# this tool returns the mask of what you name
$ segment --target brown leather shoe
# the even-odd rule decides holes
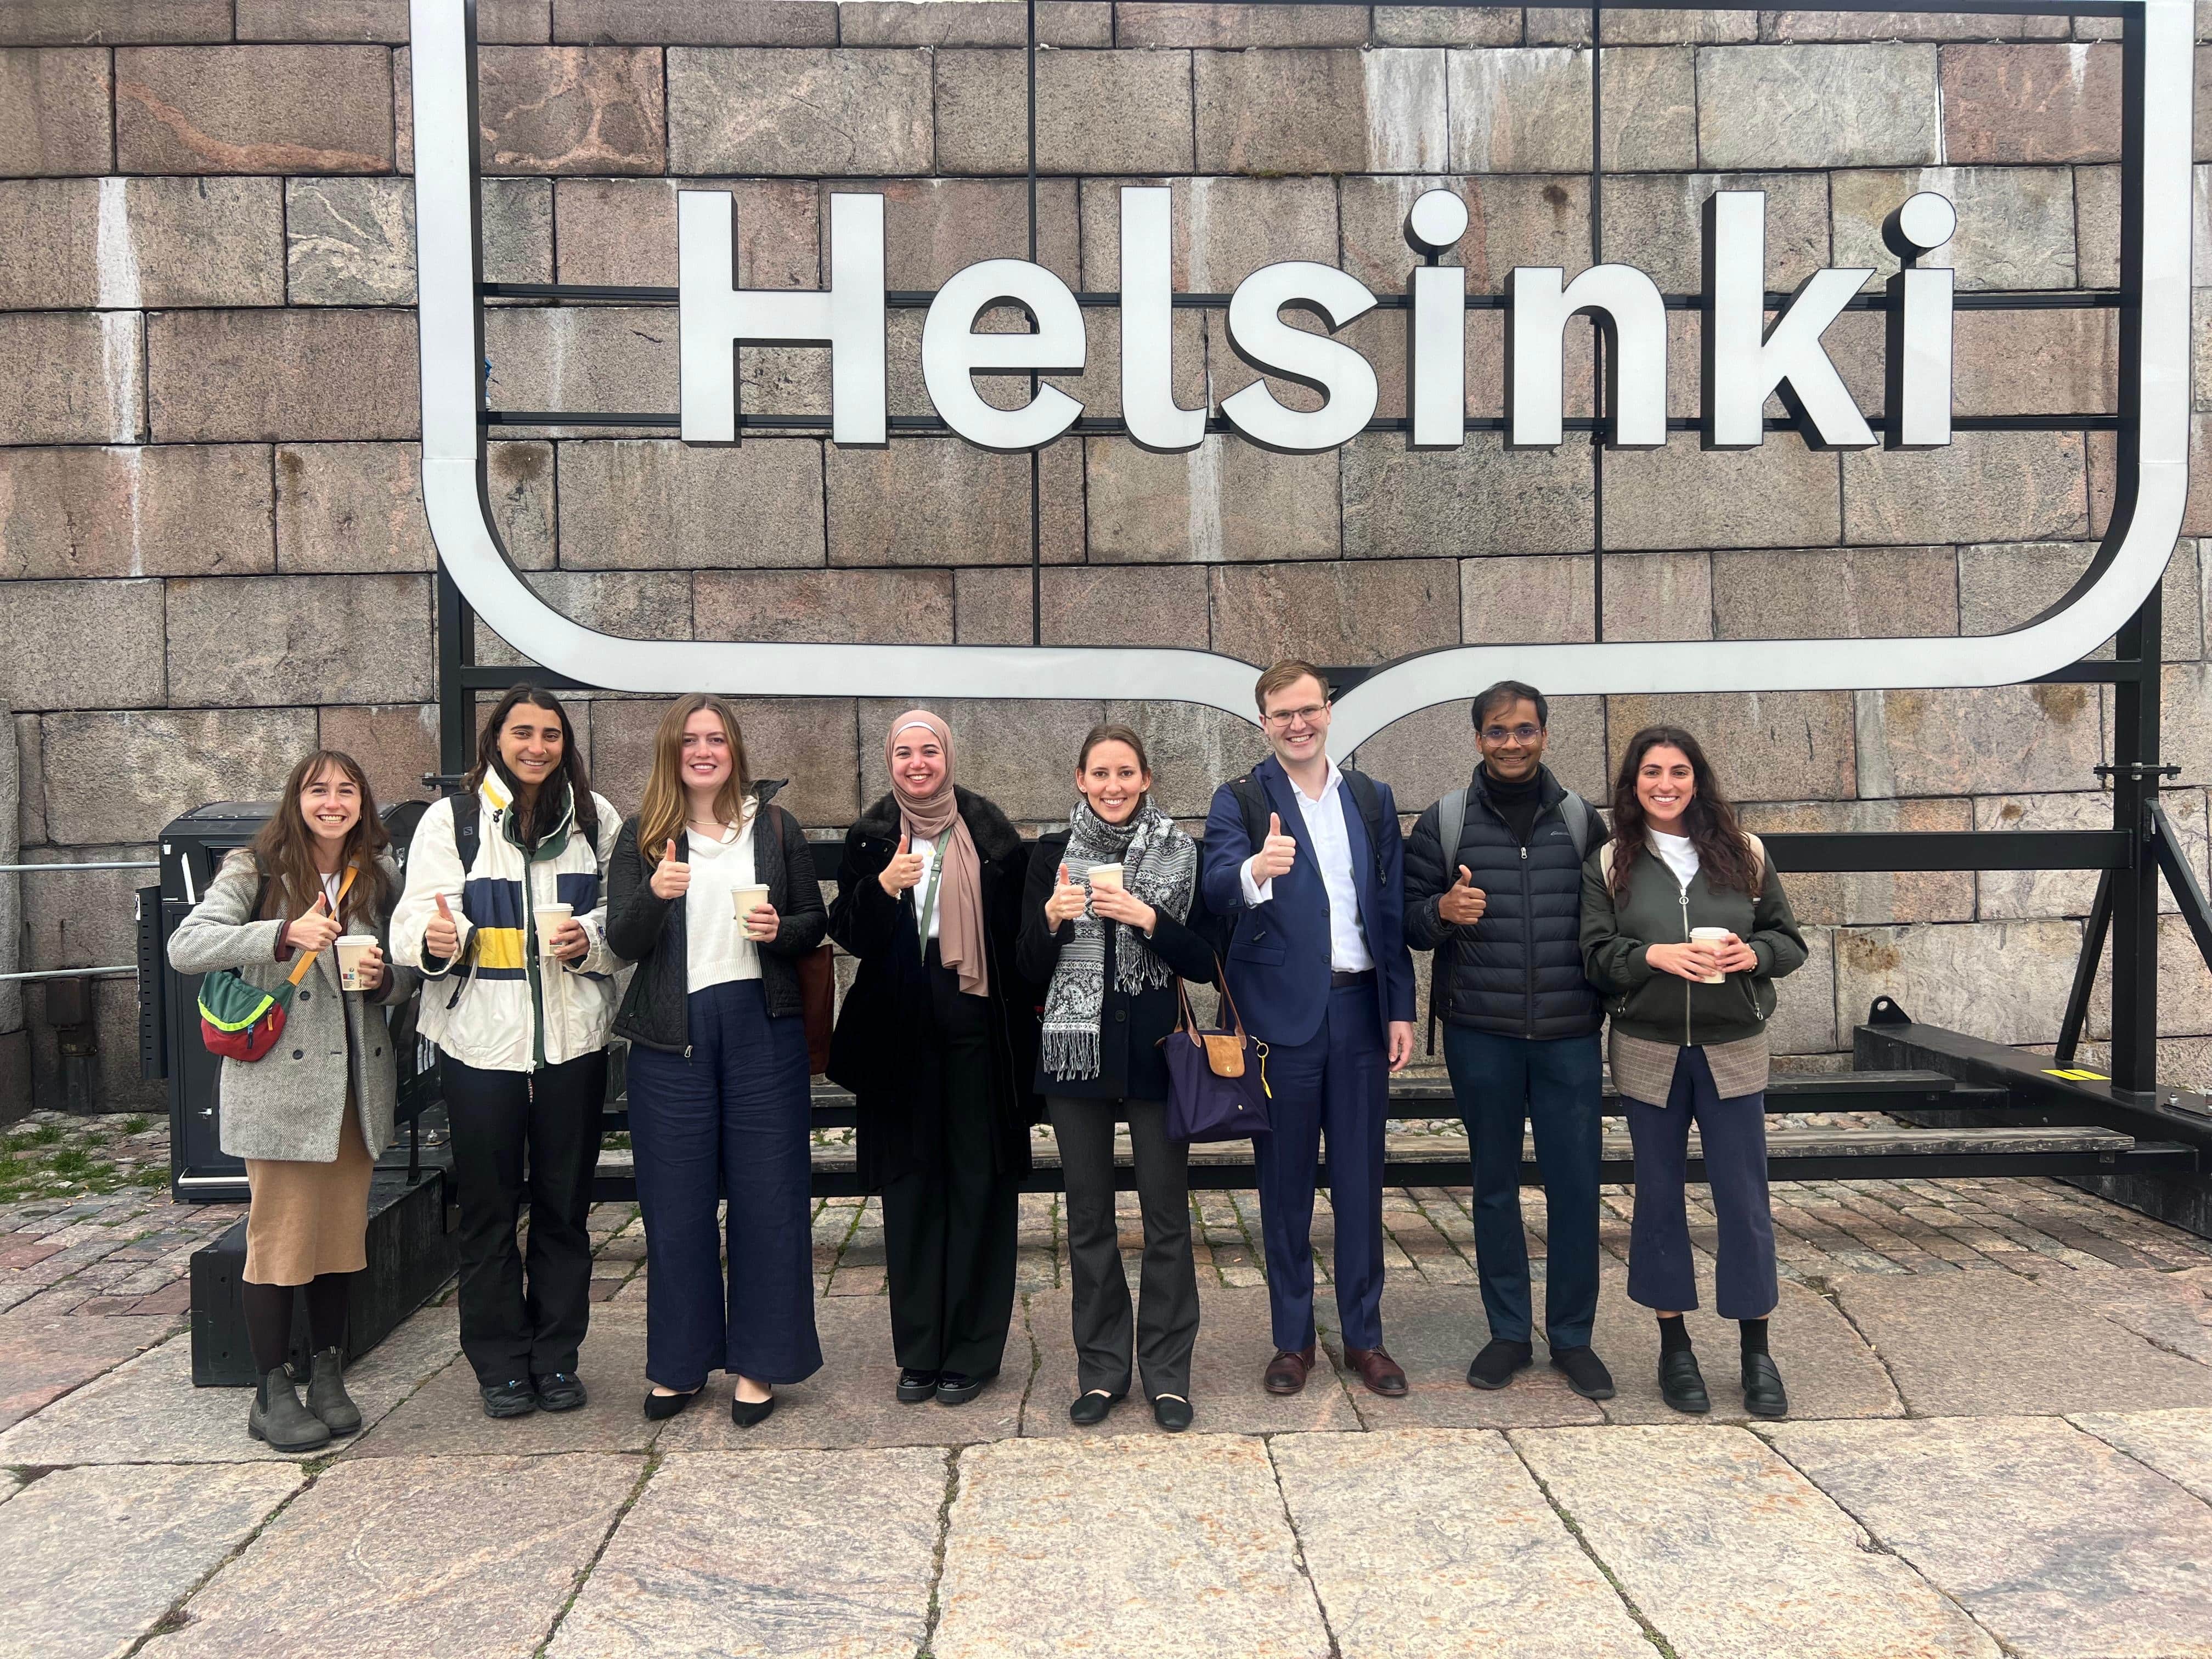
[[[1347,1364],[1358,1373],[1365,1387],[1375,1395],[1389,1398],[1401,1398],[1408,1393],[1408,1382],[1403,1369],[1381,1347],[1364,1349],[1347,1346],[1344,1351]]]
[[[1302,1391],[1316,1358],[1316,1348],[1310,1344],[1303,1349],[1296,1351],[1279,1350],[1268,1364],[1264,1374],[1264,1385],[1267,1393],[1279,1395],[1292,1395]]]

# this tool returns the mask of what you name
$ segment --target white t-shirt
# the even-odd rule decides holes
[[[922,856],[924,861],[920,879],[912,890],[918,914],[930,891],[931,878],[936,863],[935,843],[933,839],[909,832],[908,852]],[[939,939],[943,896],[941,879],[936,902],[931,905],[922,938],[926,950],[927,940]]]
[[[1690,837],[1668,834],[1653,830],[1647,830],[1653,848],[1674,874],[1680,886],[1686,889],[1699,870],[1700,861],[1694,842]]]
[[[686,898],[687,989],[696,992],[720,983],[760,978],[758,947],[744,933],[735,915],[733,896],[736,888],[757,884],[753,844],[756,814],[750,811],[742,828],[725,830],[723,840],[712,842],[696,830],[689,831],[685,848],[692,872]]]

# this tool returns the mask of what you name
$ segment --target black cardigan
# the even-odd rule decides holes
[[[827,1075],[856,1097],[856,1161],[860,1181],[873,1191],[891,1177],[929,1169],[941,1154],[945,1132],[943,1090],[930,981],[927,975],[913,890],[891,898],[877,879],[896,850],[902,819],[888,793],[870,807],[848,831],[830,921],[830,936],[859,961],[858,973],[839,1011]],[[992,1165],[1000,1174],[1024,1174],[1030,1167],[1029,1130],[1039,1115],[1031,1082],[1036,1063],[1039,989],[1020,974],[1015,950],[1029,849],[1006,816],[987,798],[955,786],[956,804],[979,854],[987,961]]]
[[[658,1050],[689,1051],[688,935],[684,902],[662,899],[650,889],[650,872],[638,846],[638,821],[634,816],[623,823],[609,862],[608,946],[618,956],[638,964],[613,1026],[616,1034]],[[797,1018],[804,1012],[796,961],[817,948],[824,936],[828,920],[807,840],[791,813],[769,804],[781,781],[763,782],[755,788],[760,805],[753,837],[756,878],[767,887],[780,922],[775,939],[757,944],[763,992],[770,1017]],[[688,832],[678,831],[678,858],[688,855]]]
[[[1169,1073],[1158,1044],[1179,1023],[1180,999],[1176,986],[1147,989],[1132,995],[1115,986],[1115,929],[1108,929],[1105,939],[1106,990],[1102,1008],[1100,1072],[1095,1079],[1066,1079],[1052,1077],[1039,1062],[1035,1086],[1040,1094],[1076,1098],[1165,1100],[1169,1092]],[[1073,921],[1051,928],[1044,915],[1069,838],[1066,830],[1039,836],[1032,851],[1024,894],[1018,957],[1024,975],[1048,988],[1062,945],[1073,939]],[[1182,921],[1161,914],[1151,942],[1152,950],[1174,973],[1195,983],[1212,984],[1218,970],[1214,951],[1203,935],[1203,899],[1194,879],[1191,915]]]

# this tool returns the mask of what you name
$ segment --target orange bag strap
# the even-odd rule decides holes
[[[298,987],[312,968],[319,952],[303,952],[300,960],[289,976],[289,983],[295,988]],[[342,905],[358,872],[357,866],[349,866],[341,882],[338,896],[338,905]],[[327,895],[319,895],[307,914],[312,914],[325,902]],[[334,916],[337,907],[333,907]]]

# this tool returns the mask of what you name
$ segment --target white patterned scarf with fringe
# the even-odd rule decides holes
[[[1088,871],[1098,864],[1121,863],[1124,887],[1162,915],[1182,922],[1190,912],[1197,867],[1196,843],[1149,800],[1126,824],[1109,824],[1082,802],[1075,807],[1064,860],[1072,879],[1089,890]],[[1051,1077],[1072,1080],[1097,1077],[1101,1068],[1101,1026],[1104,1000],[1104,922],[1089,906],[1073,922],[1073,939],[1062,945],[1048,993],[1042,1028],[1043,1066]],[[1116,988],[1127,994],[1173,985],[1175,975],[1150,947],[1141,933],[1125,923],[1114,922]]]

